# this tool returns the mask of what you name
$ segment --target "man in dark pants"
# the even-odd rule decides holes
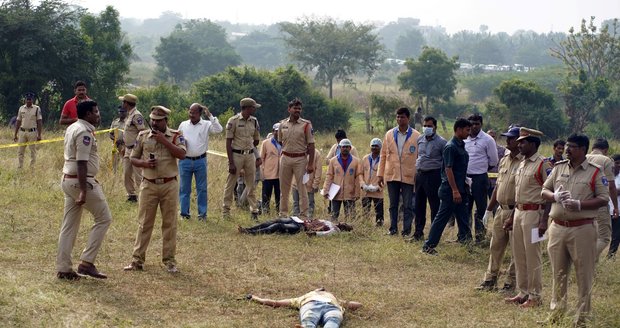
[[[467,118],[472,124],[470,134],[465,141],[465,148],[469,156],[469,161],[467,171],[467,177],[471,178],[471,197],[468,205],[469,215],[474,214],[474,222],[476,242],[480,242],[485,239],[486,229],[482,221],[483,216],[487,207],[489,183],[488,170],[498,165],[499,159],[495,140],[481,129],[483,124],[483,117],[479,114],[473,114]],[[476,210],[475,215],[472,211],[475,202]]]
[[[418,156],[416,165],[417,169],[415,189],[415,228],[413,236],[414,241],[424,240],[424,231],[426,220],[427,199],[430,206],[431,212],[431,223],[438,211],[440,202],[438,192],[441,182],[441,170],[443,149],[447,142],[445,139],[436,133],[437,125],[437,121],[434,117],[426,116],[423,122],[423,134],[417,139],[418,149]]]
[[[438,244],[447,223],[451,216],[455,215],[458,228],[458,241],[464,244],[468,243],[472,238],[467,216],[466,203],[466,188],[465,179],[469,160],[469,156],[465,149],[464,140],[469,135],[472,123],[464,118],[458,118],[454,125],[454,137],[444,146],[441,176],[442,181],[439,190],[440,205],[438,212],[431,225],[428,240],[423,244],[422,252],[432,255],[437,255],[435,248]]]
[[[617,250],[620,243],[620,219],[616,216],[615,218],[612,213],[611,223],[612,221],[612,237],[607,257],[611,259],[615,256]],[[609,181],[610,184],[614,182],[618,190],[620,187],[620,154],[616,154],[612,156],[614,163],[613,171],[615,177],[614,181]]]

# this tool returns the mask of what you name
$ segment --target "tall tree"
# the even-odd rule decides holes
[[[416,58],[421,54],[422,48],[425,44],[425,39],[421,32],[416,29],[413,29],[406,32],[406,34],[399,36],[397,39],[395,47],[394,54],[397,58],[403,59],[410,58]]]
[[[400,99],[394,96],[384,96],[377,94],[372,94],[370,97],[370,106],[375,114],[383,123],[384,127],[384,132],[388,130],[392,127],[394,120],[395,116],[395,112],[397,108],[404,106],[404,102]]]
[[[289,56],[294,60],[298,62],[302,70],[308,71],[316,70],[315,79],[320,82],[328,88],[330,100],[333,96],[333,85],[334,79],[344,79],[353,74],[364,71],[369,77],[378,69],[382,56],[382,48],[376,35],[372,33],[374,26],[362,24],[357,25],[350,20],[340,24],[330,18],[319,20],[311,20],[307,18],[299,23],[291,23],[285,22],[280,24],[281,30],[285,33],[284,40],[290,49]]]
[[[407,60],[405,64],[407,70],[398,76],[401,90],[409,90],[413,97],[421,96],[425,98],[426,108],[426,112],[429,112],[429,105],[440,100],[448,101],[454,94],[457,82],[455,74],[460,65],[457,62],[457,57],[450,58],[441,50],[434,48],[425,47],[422,53],[417,60],[411,59]]]
[[[244,64],[251,65],[259,68],[272,69],[284,65],[286,55],[283,42],[279,37],[264,32],[254,31],[232,42],[242,59]]]
[[[573,28],[569,29],[569,36],[551,49],[552,55],[560,59],[568,70],[567,78],[560,88],[566,105],[566,113],[570,120],[570,127],[573,131],[582,132],[588,123],[594,118],[598,108],[609,94],[609,81],[617,81],[620,77],[620,37],[617,18],[612,22],[606,22],[599,32],[594,23],[595,17],[591,17],[589,23],[582,19],[580,30],[576,32]]]

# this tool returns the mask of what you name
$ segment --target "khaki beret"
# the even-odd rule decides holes
[[[127,102],[136,104],[138,101],[138,97],[132,94],[127,94],[123,96],[119,96],[118,99],[122,101],[126,101]]]
[[[519,138],[517,138],[517,142],[518,140],[522,140],[528,137],[533,137],[540,138],[545,135],[540,131],[534,129],[524,128],[526,127],[521,127],[519,133]]]
[[[149,116],[152,119],[164,119],[168,117],[168,116],[171,112],[171,110],[163,106],[159,105],[151,107],[151,112]]]
[[[262,104],[258,104],[254,99],[250,98],[242,98],[240,102],[240,106],[241,108],[246,107],[250,107],[252,106],[256,108],[260,108]]]

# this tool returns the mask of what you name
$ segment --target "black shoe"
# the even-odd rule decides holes
[[[138,201],[138,199],[136,195],[131,195],[127,197],[127,202],[137,203]]]
[[[191,218],[191,216],[189,215],[181,215],[182,219],[189,221]]]
[[[77,273],[81,275],[86,275],[94,278],[101,279],[107,279],[107,276],[96,269],[95,265],[90,263],[86,264],[81,263],[78,267]]]
[[[376,226],[379,227],[383,226],[384,221],[382,220],[377,220],[376,222]]]
[[[495,279],[491,279],[493,280],[487,280],[483,281],[478,287],[474,288],[479,291],[492,291],[496,290],[497,286],[497,280]]]
[[[431,247],[425,246],[424,245],[421,251],[421,252],[429,255],[436,256],[438,255],[438,252],[435,250],[436,249]]]
[[[206,222],[207,220],[207,218],[205,214],[204,216],[200,216],[198,217],[198,221],[201,221]]]
[[[74,271],[72,270],[68,272],[57,272],[57,278],[63,280],[76,281],[80,279],[81,277]]]
[[[255,212],[251,213],[251,219],[257,222],[258,222],[258,217],[259,213],[258,212]]]
[[[396,231],[389,231],[388,230],[387,235],[394,236],[392,235],[397,235],[398,232]]]
[[[505,293],[511,293],[513,292],[515,287],[514,286],[513,284],[505,283],[501,289],[500,288],[500,292]]]
[[[424,234],[414,234],[412,239],[414,240],[412,241],[424,241]]]

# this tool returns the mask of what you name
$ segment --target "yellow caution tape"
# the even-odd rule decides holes
[[[2,145],[0,145],[0,149],[32,145],[50,143],[54,142],[63,141],[65,137],[56,137],[58,138],[47,139],[36,141],[21,143],[17,143]],[[99,130],[94,132],[95,134],[99,134],[111,132],[112,131],[116,129],[107,129],[105,130]]]

